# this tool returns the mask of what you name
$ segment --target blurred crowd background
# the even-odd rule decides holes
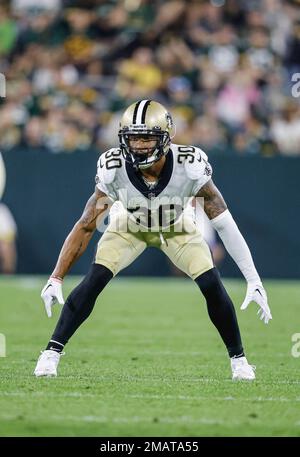
[[[296,0],[204,0],[86,0],[82,1],[54,0],[13,0],[0,2],[0,70],[7,78],[7,95],[0,102],[0,150],[5,151],[21,145],[33,148],[46,148],[55,153],[95,149],[103,150],[118,143],[117,132],[120,112],[133,101],[144,98],[152,98],[166,105],[174,116],[177,127],[176,143],[199,145],[209,153],[246,155],[257,154],[265,156],[281,155],[300,155],[300,99],[291,95],[292,75],[300,72],[300,2]]]

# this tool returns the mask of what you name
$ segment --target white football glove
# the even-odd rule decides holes
[[[62,305],[64,304],[64,300],[62,290],[62,280],[61,280],[57,278],[52,278],[50,277],[45,286],[42,290],[41,294],[41,298],[43,299],[45,307],[46,312],[49,318],[50,317],[52,316],[52,306],[58,302],[58,303]]]
[[[244,301],[241,306],[241,310],[245,310],[252,301],[256,302],[260,307],[257,313],[262,321],[263,319],[266,325],[272,318],[271,312],[268,303],[267,295],[265,289],[261,283],[248,283],[246,296]]]

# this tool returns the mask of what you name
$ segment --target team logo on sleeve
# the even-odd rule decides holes
[[[204,175],[209,176],[213,175],[212,174],[212,169],[210,165],[208,164],[207,164],[204,170]]]

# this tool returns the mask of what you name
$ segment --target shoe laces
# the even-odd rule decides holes
[[[251,367],[253,371],[256,371],[256,366],[254,365],[252,365],[248,363],[249,364],[244,364],[236,366],[236,367],[233,369],[238,371],[242,371],[246,368]]]
[[[40,353],[41,354],[40,357],[41,358],[43,354],[47,359],[51,359],[55,357],[54,356],[53,354],[46,353],[48,354],[44,354],[47,351],[45,350],[41,350]],[[52,352],[58,354],[56,355],[61,356],[65,355],[65,352],[60,352],[60,353],[56,351],[52,351]]]
[[[244,359],[239,361],[239,358],[233,357],[232,356],[232,360],[234,360],[233,367],[233,369],[237,370],[241,370],[247,367],[251,367],[253,370],[254,371],[256,370],[256,366],[248,363],[247,359]]]

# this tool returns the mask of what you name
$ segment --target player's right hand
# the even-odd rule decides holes
[[[44,302],[46,312],[48,317],[52,317],[52,306],[58,302],[58,303],[62,305],[64,304],[64,300],[62,290],[62,280],[55,278],[50,277],[43,289],[42,288],[41,297]]]

